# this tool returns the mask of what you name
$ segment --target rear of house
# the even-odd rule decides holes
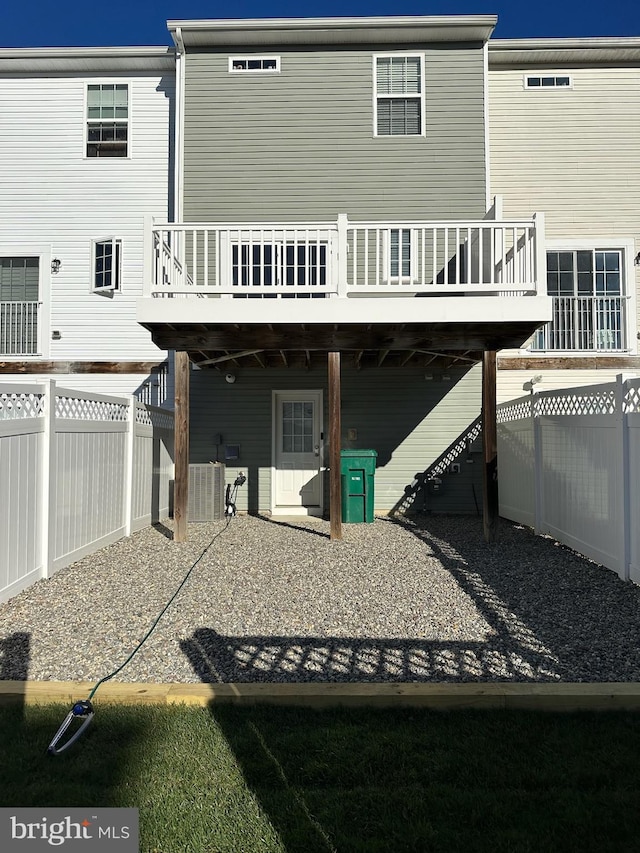
[[[613,381],[618,373],[640,376],[640,361],[637,348],[640,229],[640,174],[637,167],[640,156],[640,38],[493,40],[489,46],[491,192],[503,196],[504,216],[520,216],[532,206],[545,211],[548,295],[553,299],[553,321],[536,332],[521,348],[499,354],[498,395],[503,401],[519,396],[530,387],[546,390]]]
[[[138,319],[159,347],[187,352],[191,361],[190,462],[222,461],[249,476],[238,507],[284,514],[325,512],[329,438],[327,352],[340,353],[342,369],[341,447],[377,450],[376,512],[400,508],[476,511],[482,466],[473,466],[481,401],[480,361],[484,352],[521,344],[551,314],[539,273],[544,241],[543,219],[530,210],[518,220],[497,221],[489,199],[487,156],[487,43],[496,18],[481,16],[452,18],[387,18],[169,22],[177,50],[176,223],[154,224],[147,234],[154,260],[146,296],[138,304]],[[441,460],[440,473],[451,470],[440,485],[416,490],[417,477]],[[458,447],[453,468],[443,462],[451,445]]]
[[[169,217],[172,201],[169,191],[171,129],[174,104],[174,55],[168,48],[59,48],[45,49],[0,49],[0,97],[3,107],[0,159],[3,165],[2,199],[5,214],[0,223],[0,382],[50,376],[69,388],[116,393],[135,393],[148,403],[163,403],[167,396],[167,355],[152,343],[150,335],[135,323],[135,300],[141,295],[144,270],[143,239],[145,217]]]

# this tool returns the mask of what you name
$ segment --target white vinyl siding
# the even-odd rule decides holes
[[[614,67],[571,68],[572,89],[562,97],[552,88],[533,93],[523,88],[523,69],[490,70],[490,100],[491,193],[503,196],[504,218],[516,218],[537,211],[544,212],[547,239],[570,248],[580,241],[589,240],[599,248],[618,247],[627,240],[632,259],[640,249],[640,169],[640,111],[628,108],[630,104],[640,103],[640,68]],[[627,346],[631,355],[636,351],[637,305],[635,294],[640,283],[639,267],[635,267],[625,258],[630,312]],[[560,72],[554,69],[548,73],[557,76]]]
[[[423,135],[423,57],[419,55],[375,56],[375,136],[402,136]]]
[[[41,357],[59,361],[160,361],[165,355],[152,344],[149,332],[136,323],[136,299],[143,295],[144,235],[145,216],[168,219],[168,182],[169,118],[173,84],[169,75],[148,72],[138,77],[126,74],[130,98],[136,106],[136,119],[130,129],[131,157],[119,159],[86,158],[86,84],[100,81],[87,75],[44,78],[0,78],[0,101],[2,105],[2,133],[0,137],[0,160],[3,169],[2,196],[4,209],[12,212],[0,220],[0,256],[40,255],[40,296],[43,312]],[[122,281],[127,285],[115,299],[97,299],[93,293],[92,240],[115,234],[123,242]],[[52,257],[61,259],[60,272],[51,276],[50,267]],[[52,340],[52,330],[60,331],[60,340]]]

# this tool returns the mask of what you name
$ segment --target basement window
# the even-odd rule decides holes
[[[236,56],[234,57],[229,57],[229,63],[228,68],[229,72],[234,73],[271,72],[280,72],[280,56]]]

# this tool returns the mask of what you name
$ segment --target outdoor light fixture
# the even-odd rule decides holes
[[[537,374],[523,384],[523,390],[533,392],[533,387],[542,381],[542,374]]]
[[[232,384],[236,382],[236,378],[235,374],[231,373],[227,373],[225,376],[225,381],[230,384]]]
[[[634,263],[636,266],[640,266],[640,252],[638,252],[634,259]]]
[[[60,259],[58,258],[54,258],[51,262],[51,273],[56,275],[59,271],[62,263]]]

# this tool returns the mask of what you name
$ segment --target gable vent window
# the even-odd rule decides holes
[[[87,134],[86,157],[128,157],[129,116],[128,84],[90,84],[87,88]]]
[[[422,55],[395,56],[375,56],[375,136],[393,136],[424,135],[424,116]]]
[[[571,88],[571,78],[567,76],[525,76],[525,88],[531,89],[546,88]]]
[[[228,68],[229,72],[234,73],[267,72],[280,72],[280,57],[272,56],[240,56],[238,57],[229,57],[229,64]]]
[[[121,271],[121,241],[113,238],[93,241],[93,284],[92,288],[94,292],[111,294],[120,289]]]

